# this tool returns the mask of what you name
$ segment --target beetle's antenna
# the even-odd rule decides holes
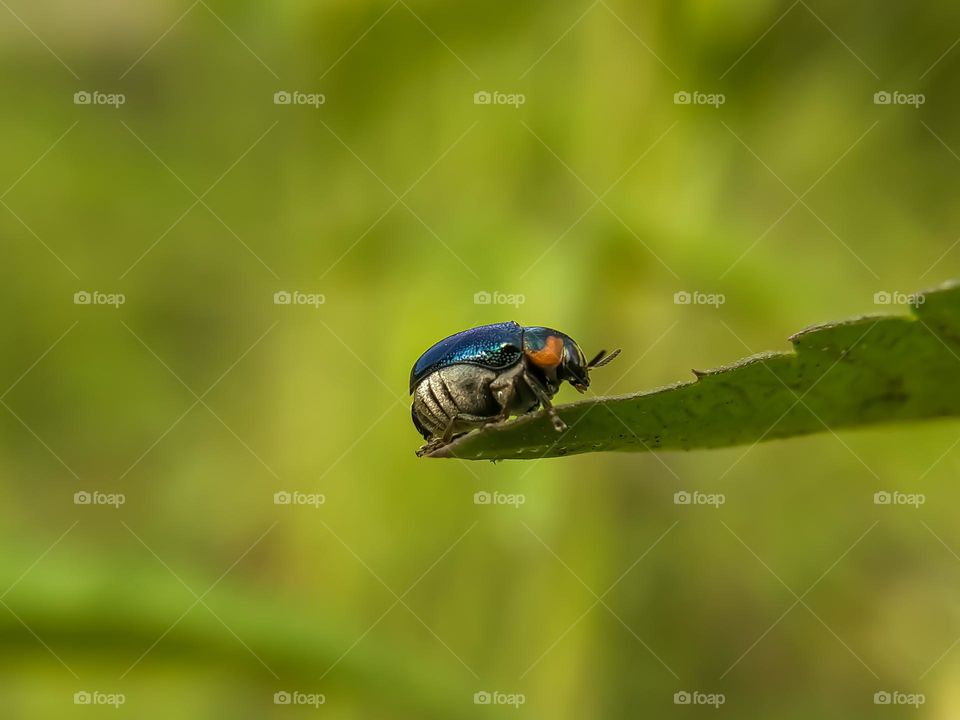
[[[590,361],[587,365],[588,368],[592,368],[601,367],[607,364],[617,357],[622,350],[618,349],[607,355],[605,350],[601,350],[594,359]]]

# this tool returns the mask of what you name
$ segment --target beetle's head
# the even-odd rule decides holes
[[[582,351],[576,342],[566,334],[549,328],[537,327],[524,328],[523,351],[528,361],[539,370],[546,380],[549,388],[555,392],[560,382],[567,381],[580,392],[585,392],[590,383],[589,370],[607,364],[621,351],[617,350],[609,354],[602,350],[592,361],[587,362]]]

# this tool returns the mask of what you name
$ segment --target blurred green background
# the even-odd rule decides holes
[[[85,2],[1,2],[0,221],[4,348],[1,355],[0,700],[5,718],[112,715],[111,693],[133,717],[535,718],[724,716],[777,718],[956,717],[960,712],[960,551],[957,422],[883,428],[709,452],[590,456],[500,464],[418,460],[407,392],[408,369],[424,348],[453,331],[505,319],[560,328],[587,352],[621,346],[621,359],[594,375],[599,394],[656,387],[755,352],[788,348],[787,335],[811,323],[879,311],[873,293],[918,290],[958,274],[960,131],[957,127],[960,11],[956,4],[780,2],[471,2]],[[920,508],[873,505],[878,490],[924,493]],[[876,692],[924,693],[921,708],[875,706]],[[674,505],[680,490],[724,494],[723,507]],[[677,705],[677,692],[723,694],[721,708]],[[923,93],[923,105],[876,104],[876,92]],[[74,303],[77,292],[123,293],[121,306]],[[476,492],[522,494],[522,506],[475,504]],[[675,304],[680,291],[724,295],[721,306]],[[523,94],[522,105],[474,104],[476,92]],[[720,106],[675,103],[677,92],[723,94]],[[323,104],[275,104],[277,92],[323,94]],[[324,295],[319,305],[274,304],[283,291]],[[522,305],[474,302],[482,292],[524,296]],[[277,492],[313,494],[317,505],[274,503]],[[522,694],[520,707],[477,705],[474,694],[495,703]],[[125,96],[116,108],[92,92]],[[96,503],[120,492],[120,507]],[[78,691],[98,707],[75,705]]]

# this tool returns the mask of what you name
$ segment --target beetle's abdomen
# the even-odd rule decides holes
[[[441,368],[424,377],[414,389],[412,411],[418,428],[425,437],[442,435],[450,422],[458,415],[493,417],[499,413],[500,409],[488,386],[498,375],[497,371],[473,365],[460,364]]]

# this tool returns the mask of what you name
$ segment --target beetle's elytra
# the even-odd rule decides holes
[[[588,363],[576,342],[566,334],[546,327],[522,327],[513,321],[476,327],[445,338],[426,351],[413,366],[410,377],[410,391],[413,396],[412,417],[414,425],[428,442],[417,452],[421,455],[450,442],[454,436],[488,423],[506,421],[510,415],[530,412],[542,406],[558,432],[567,428],[553,409],[551,398],[557,393],[562,382],[566,381],[582,393],[590,384],[589,370],[609,363],[620,351],[607,354],[604,350]]]

